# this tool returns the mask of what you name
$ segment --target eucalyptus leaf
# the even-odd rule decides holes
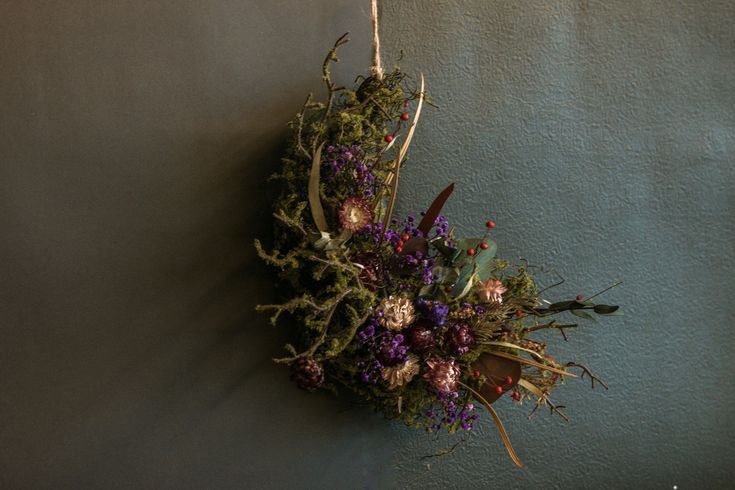
[[[467,257],[465,262],[467,265],[471,264],[477,274],[480,281],[484,281],[490,278],[494,268],[494,262],[492,261],[497,251],[497,244],[493,241],[488,239],[474,238],[468,239],[461,239],[456,242],[458,251]],[[475,256],[470,256],[465,252],[470,249],[475,249]],[[488,244],[488,249],[482,249],[480,245],[483,241]]]
[[[615,313],[619,308],[619,306],[615,305],[605,305],[601,304],[599,305],[595,305],[594,308],[594,312],[598,314],[605,315],[607,315]]]
[[[432,273],[437,276],[436,283],[439,284],[443,284],[452,285],[458,280],[459,276],[459,269],[450,267],[442,266],[436,266],[432,269]]]
[[[445,240],[441,237],[437,236],[429,241],[430,245],[437,249],[438,252],[442,254],[446,258],[451,259],[457,251],[456,248],[450,248]]]
[[[473,278],[476,276],[477,264],[469,263],[462,268],[459,273],[459,276],[455,282],[450,295],[456,298],[460,298],[468,294],[473,284]]]
[[[420,289],[419,293],[419,297],[425,297],[423,298],[432,297],[435,295],[437,289],[435,284],[428,284],[430,285],[426,285]]]
[[[478,276],[474,272],[470,277],[469,279],[464,286],[464,287],[461,292],[457,297],[456,295],[456,299],[459,299],[469,294],[474,283],[474,279]]]
[[[593,318],[590,314],[583,310],[577,309],[569,309],[570,313],[578,317],[589,320],[595,321],[594,316]]]

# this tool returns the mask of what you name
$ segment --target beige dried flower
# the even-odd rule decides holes
[[[480,282],[477,287],[480,298],[484,301],[493,303],[502,304],[502,294],[506,292],[508,288],[505,288],[500,280],[489,279],[484,282]]]
[[[417,356],[411,354],[404,363],[394,366],[390,366],[382,368],[382,377],[388,384],[388,389],[391,390],[404,385],[411,381],[414,376],[419,373],[419,360]]]
[[[369,204],[363,199],[356,197],[348,197],[342,204],[339,211],[339,220],[342,228],[353,232],[357,232],[365,228],[371,221],[373,217],[373,213]]]
[[[415,319],[415,309],[410,299],[403,297],[397,297],[392,295],[387,298],[383,299],[379,307],[379,312],[382,313],[379,317],[380,324],[390,330],[398,331],[410,325]]]

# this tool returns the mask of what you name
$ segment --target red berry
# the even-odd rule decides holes
[[[392,135],[389,134],[384,137],[385,141],[389,143],[393,141],[393,139],[394,139]]]
[[[468,255],[473,256],[475,255],[476,251],[475,249],[471,248],[467,250]]]
[[[405,112],[401,114],[401,118],[403,121],[407,121],[409,118],[409,114],[406,112]]]
[[[395,248],[395,252],[398,254],[400,254],[402,251],[403,250],[402,247],[399,246]]]
[[[482,242],[480,245],[480,246],[483,250],[487,250],[489,246],[486,242]]]
[[[404,241],[400,239],[397,242],[397,247],[402,247],[404,245]]]
[[[576,301],[582,301],[584,298],[584,296],[582,295],[577,295],[576,297]]]
[[[505,383],[508,384],[508,385],[513,383],[513,379],[509,374],[505,379]]]
[[[503,393],[503,388],[500,386],[496,386],[495,390],[498,395],[502,395]]]
[[[512,394],[512,396],[513,400],[518,401],[520,400],[521,396],[519,392],[515,391]]]
[[[445,289],[446,292],[451,292],[453,289],[453,287],[451,286],[446,286]]]
[[[489,228],[495,228],[495,221],[494,221],[490,219],[484,224]]]
[[[401,236],[401,238],[404,242],[409,240],[410,238],[410,237],[407,233],[403,233]]]
[[[477,370],[474,370],[473,372],[473,376],[477,379],[479,379],[481,377],[481,373]]]
[[[519,309],[518,308],[515,312],[516,319],[517,318],[519,318],[523,316],[523,312]]]

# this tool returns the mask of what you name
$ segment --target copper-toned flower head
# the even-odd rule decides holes
[[[383,313],[379,317],[380,324],[390,330],[401,330],[415,321],[415,309],[410,299],[403,297],[397,297],[392,295],[387,298],[383,299],[379,307],[379,312]]]
[[[362,230],[372,221],[373,213],[369,204],[364,200],[358,197],[348,197],[342,204],[339,211],[339,221],[343,229],[355,232]]]
[[[436,358],[425,361],[429,369],[424,373],[423,378],[438,391],[444,393],[448,393],[456,391],[457,385],[461,372],[459,365],[453,359],[445,360]]]
[[[388,384],[388,389],[392,390],[400,386],[407,384],[419,371],[419,359],[414,355],[409,355],[407,359],[404,363],[394,366],[390,366],[382,368],[382,377]]]
[[[508,291],[500,280],[488,279],[487,281],[481,282],[477,285],[479,296],[483,301],[493,303],[502,304],[502,294]]]

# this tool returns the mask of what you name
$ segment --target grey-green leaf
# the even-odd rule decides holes
[[[593,318],[590,314],[583,310],[577,309],[572,309],[571,308],[570,313],[578,317],[583,318],[589,320],[595,321],[594,316]]]

